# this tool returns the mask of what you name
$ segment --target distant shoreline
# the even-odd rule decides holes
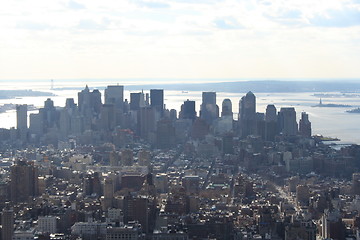
[[[145,90],[161,88],[167,90],[190,91],[211,91],[222,92],[241,93],[245,93],[249,91],[261,93],[270,93],[313,92],[315,93],[324,92],[360,93],[360,81],[356,82],[351,81],[347,82],[321,81],[289,81],[267,80],[265,81],[241,81],[196,83],[198,82],[190,83],[185,82],[183,83],[174,83],[168,82],[164,83],[144,84],[120,84],[125,86],[126,90],[139,90],[143,89]],[[80,87],[55,87],[54,90],[82,90],[85,85]],[[107,84],[101,85],[98,83],[94,86],[89,85],[89,89],[98,89],[102,90],[106,88]]]
[[[48,96],[55,96],[55,94],[49,92],[35,91],[26,89],[24,90],[0,90],[0,99],[9,99],[21,97],[31,97]]]

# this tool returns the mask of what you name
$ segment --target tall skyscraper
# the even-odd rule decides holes
[[[289,136],[293,135],[297,135],[298,131],[298,125],[296,119],[296,112],[294,108],[292,107],[289,107],[285,108],[281,108],[279,114],[279,119],[280,131],[283,135],[287,135]]]
[[[146,106],[145,105],[144,93],[143,92],[139,92],[137,93],[130,93],[130,110],[138,110],[142,107]]]
[[[277,116],[276,107],[274,105],[270,104],[271,105],[267,105],[265,118],[266,122],[276,122],[277,120]]]
[[[239,102],[239,126],[240,136],[245,137],[256,133],[257,124],[256,121],[256,98],[254,94],[250,91],[247,94],[241,98]]]
[[[203,92],[202,95],[202,102],[200,112],[200,118],[204,119],[208,124],[211,124],[213,121],[219,117],[219,108],[216,104],[216,92]]]
[[[11,181],[10,186],[11,200],[13,203],[26,202],[30,198],[38,195],[38,171],[36,167],[32,164],[25,161],[19,161],[10,168],[10,177]]]
[[[239,103],[239,119],[245,119],[249,120],[251,119],[255,119],[256,111],[256,98],[254,94],[250,91],[246,94],[246,95],[242,97]]]
[[[24,104],[20,105],[16,105],[17,123],[17,127],[18,135],[21,140],[26,141],[27,139],[27,134],[28,130],[27,125],[27,104]]]
[[[101,95],[100,91],[96,89],[91,92],[90,91],[87,85],[86,85],[85,89],[80,92],[78,92],[78,104],[79,110],[83,115],[84,116],[91,117],[95,115],[100,113],[102,103],[101,100]]]
[[[123,98],[124,92],[124,87],[120,85],[110,85],[112,86],[107,86],[107,88],[105,90],[105,104],[114,104],[117,108],[121,109],[123,108],[124,96]]]
[[[191,101],[187,100],[181,106],[181,110],[179,114],[179,118],[184,119],[188,119],[195,120],[196,116],[195,105],[195,101]]]
[[[231,116],[231,118],[233,117],[232,104],[231,100],[229,99],[224,99],[222,103],[222,110],[221,115],[222,117],[227,116]]]
[[[27,129],[27,104],[23,104],[21,105],[16,105],[17,121],[17,128],[18,130]]]
[[[44,108],[40,108],[39,112],[43,118],[44,130],[45,132],[50,128],[57,126],[59,118],[58,112],[57,112],[55,107],[54,106],[54,102],[49,97],[44,103]]]
[[[268,105],[266,109],[265,120],[265,140],[270,141],[274,141],[277,133],[277,111],[275,106],[273,105]]]
[[[163,115],[164,103],[164,94],[163,89],[151,89],[150,92],[150,100],[151,104],[150,105],[159,112],[160,112],[161,117]]]
[[[311,126],[311,122],[309,120],[308,114],[306,112],[302,112],[300,121],[299,122],[299,133],[304,136],[309,137],[311,137],[312,131]]]

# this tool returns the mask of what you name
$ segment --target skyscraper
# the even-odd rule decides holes
[[[181,106],[181,110],[179,114],[179,118],[184,119],[188,119],[195,120],[196,116],[195,105],[195,101],[191,101],[187,100]]]
[[[204,119],[208,124],[212,124],[213,121],[219,117],[219,108],[216,104],[216,92],[203,92],[202,95],[202,102],[200,110],[200,118]]]
[[[256,98],[254,94],[250,91],[246,94],[246,95],[242,97],[239,103],[239,119],[245,119],[249,120],[251,119],[255,119],[256,111]]]
[[[110,85],[112,86],[107,86],[107,88],[105,90],[105,104],[114,104],[115,106],[116,107],[122,109],[124,100],[123,94],[124,90],[124,87],[120,85]]]
[[[274,141],[277,133],[277,111],[275,106],[273,105],[268,105],[266,109],[265,120],[265,140],[270,141]]]
[[[222,110],[221,115],[222,117],[227,116],[231,116],[232,119],[233,115],[232,108],[232,103],[230,99],[224,99],[222,103]]]
[[[143,92],[139,92],[137,93],[130,93],[130,110],[138,110],[142,107],[146,106],[145,105],[144,93]]]
[[[160,112],[161,117],[163,115],[164,103],[164,94],[163,89],[151,89],[150,92],[150,100],[151,104],[150,105],[159,112]]]
[[[79,111],[84,115],[82,116],[91,117],[100,113],[102,103],[101,100],[101,95],[100,91],[96,89],[91,92],[90,91],[87,85],[86,85],[85,89],[80,92],[78,92],[78,103]]]
[[[16,105],[17,121],[17,129],[20,130],[27,129],[27,104],[23,104],[21,105]]]
[[[304,136],[309,137],[311,137],[312,131],[311,126],[311,122],[309,120],[308,114],[306,112],[302,112],[300,121],[299,122],[299,133]]]
[[[292,107],[289,107],[285,108],[281,108],[279,114],[279,118],[280,132],[284,135],[289,135],[287,136],[296,135],[298,131],[298,125],[296,119],[296,112],[294,108]]]
[[[21,104],[23,105],[16,105],[17,123],[17,129],[19,136],[21,140],[26,141],[27,137],[28,128],[27,127],[27,105],[25,104]]]
[[[270,104],[271,105],[267,105],[265,118],[266,122],[276,122],[277,120],[277,116],[276,107],[274,105]]]
[[[239,127],[240,135],[241,137],[245,137],[256,133],[257,124],[256,123],[256,98],[254,94],[250,91],[246,94],[246,95],[241,98],[239,102]]]

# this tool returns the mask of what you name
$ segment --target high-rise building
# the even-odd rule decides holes
[[[241,98],[239,102],[239,113],[238,117],[239,121],[239,127],[240,135],[241,137],[245,137],[249,135],[255,134],[257,130],[256,113],[256,98],[254,94],[250,91],[246,94],[246,95]]]
[[[101,97],[101,93],[98,89],[94,89],[90,96],[90,105],[94,115],[96,116],[96,115],[100,114],[102,104]]]
[[[30,116],[30,124],[29,128],[30,136],[32,136],[32,135],[37,138],[43,135],[44,131],[44,117],[43,117],[41,112],[40,112],[36,114],[35,113],[31,113]]]
[[[270,104],[271,105],[267,105],[265,118],[266,122],[276,122],[277,120],[277,116],[276,107],[274,105]]]
[[[231,116],[231,118],[233,117],[232,104],[231,100],[229,99],[224,99],[222,103],[222,110],[221,115],[222,117],[227,116]]]
[[[90,91],[87,85],[86,85],[85,89],[78,93],[78,103],[79,111],[80,111],[82,115],[86,117],[86,119],[91,120],[92,117],[95,116],[100,113],[102,103],[101,100],[101,95],[100,91],[95,89],[91,93]]]
[[[114,104],[116,108],[122,109],[123,108],[124,96],[123,98],[124,87],[120,85],[110,85],[112,86],[107,86],[107,88],[105,90],[105,104]]]
[[[311,122],[309,120],[308,114],[306,112],[302,112],[300,121],[299,122],[299,133],[304,136],[309,137],[311,137],[312,131],[311,126]]]
[[[181,106],[181,110],[179,114],[179,118],[184,119],[188,119],[195,120],[196,116],[195,105],[195,101],[191,101],[187,100]]]
[[[17,127],[18,135],[21,140],[26,141],[27,139],[27,134],[28,130],[27,125],[27,104],[24,104],[20,105],[16,105],[17,124]]]
[[[38,171],[36,167],[32,164],[25,161],[19,161],[10,168],[10,177],[11,181],[10,185],[11,197],[11,201],[15,203],[24,202],[28,201],[29,198],[34,197],[38,195]]]
[[[70,109],[75,109],[76,107],[76,105],[73,98],[67,98],[66,101],[65,108]]]
[[[155,132],[156,126],[156,118],[155,109],[154,109],[151,107],[144,107],[140,109],[140,113],[138,115],[139,134],[143,139],[150,140],[151,136],[151,133]]]
[[[2,240],[11,240],[13,239],[14,229],[14,210],[7,207],[3,209],[1,217],[1,221],[2,227],[1,234]]]
[[[42,108],[38,111],[40,112],[43,118],[44,130],[46,133],[48,129],[55,127],[58,125],[59,118],[59,114],[56,110],[53,100],[52,101],[49,97],[44,103],[44,108]]]
[[[137,93],[130,93],[130,110],[138,110],[142,107],[146,106],[145,105],[144,93],[143,92],[139,92]]]
[[[66,138],[70,132],[71,130],[71,116],[69,112],[66,108],[63,108],[60,112],[59,128],[62,138]]]
[[[265,140],[270,141],[274,141],[277,133],[277,126],[278,128],[277,121],[277,111],[275,106],[273,105],[268,105],[266,109],[265,120]]]
[[[251,119],[255,119],[256,111],[256,98],[254,94],[250,91],[246,94],[246,95],[242,97],[239,103],[239,119],[246,119],[250,120]]]
[[[151,103],[150,105],[159,112],[160,112],[161,117],[163,115],[164,103],[164,93],[163,89],[151,89],[150,92],[150,99]]]
[[[292,107],[288,107],[286,108],[281,108],[279,114],[279,120],[280,132],[284,135],[290,136],[293,135],[297,135],[298,131],[298,125],[296,119],[296,112],[294,108]]]
[[[202,102],[200,112],[200,118],[204,119],[208,124],[212,124],[213,121],[219,117],[219,108],[216,104],[216,92],[203,92],[202,95]]]
[[[16,105],[17,121],[17,128],[18,130],[22,130],[27,129],[27,104],[24,104],[20,105]]]

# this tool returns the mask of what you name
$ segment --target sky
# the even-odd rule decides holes
[[[7,0],[1,2],[0,13],[0,79],[66,79],[89,78],[93,79],[110,78],[161,78],[165,79],[184,78],[228,78],[236,79],[257,78],[265,79],[284,78],[360,78],[360,0],[158,0]]]

